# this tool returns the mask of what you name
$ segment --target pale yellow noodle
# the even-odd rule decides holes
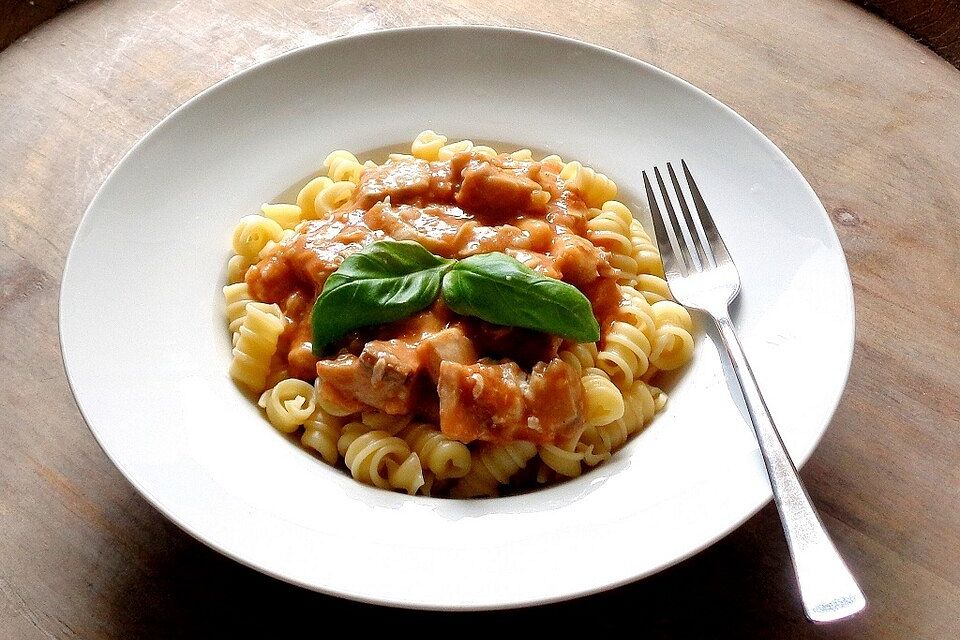
[[[400,432],[399,436],[403,438],[414,452],[418,455],[425,470],[429,470],[436,479],[443,480],[463,477],[468,473],[471,467],[471,455],[467,445],[447,437],[432,425],[421,423],[412,423]]]
[[[353,182],[347,181],[334,182],[334,183],[320,191],[315,200],[315,213],[318,218],[324,218],[348,202],[353,196],[357,186]]]
[[[462,140],[457,142],[444,145],[438,151],[438,159],[442,161],[450,160],[453,156],[459,153],[470,152],[473,148],[473,142],[469,140]]]
[[[262,394],[258,403],[266,412],[269,421],[278,430],[285,433],[291,433],[299,429],[315,411],[314,389],[311,384],[302,380],[291,378],[287,378],[277,383],[273,388],[269,389]]]
[[[680,367],[691,359],[695,345],[691,334],[692,328],[692,322],[689,314],[684,307],[670,300],[662,300],[652,305],[657,327],[657,332],[650,358],[652,363],[660,370],[671,370]]]
[[[246,272],[252,264],[251,260],[245,256],[235,255],[228,260],[227,280],[229,284],[234,284],[243,282]]]
[[[304,422],[304,432],[301,438],[302,444],[317,451],[328,464],[335,465],[339,458],[339,452],[337,446],[343,426],[342,420],[328,414],[318,407],[315,412]]]
[[[246,308],[247,304],[254,301],[245,282],[238,282],[223,287],[223,293],[226,304],[226,313],[230,332],[234,333],[238,331],[246,314]]]
[[[578,162],[574,161],[567,163],[561,173],[561,177],[567,181],[567,187],[576,190],[583,198],[586,204],[591,207],[599,207],[604,203],[615,198],[617,194],[617,186],[613,181],[603,174]]]
[[[230,374],[233,379],[255,392],[263,391],[272,356],[276,350],[279,337],[286,326],[278,305],[265,305],[266,309],[260,306],[261,302],[247,304],[246,315],[237,333],[237,341],[233,351],[233,357],[230,367]]]
[[[581,435],[580,442],[584,448],[590,448],[594,459],[598,462],[607,457],[622,446],[630,436],[639,431],[652,419],[657,409],[654,395],[661,391],[638,380],[623,394],[624,404],[624,413],[621,418],[610,423],[586,428]]]
[[[415,157],[423,160],[432,161],[436,161],[438,158],[439,150],[448,142],[446,136],[440,135],[431,130],[426,130],[417,135],[412,144],[411,149],[411,154]]]
[[[482,446],[473,452],[470,472],[454,485],[450,492],[453,497],[491,497],[497,495],[499,485],[509,483],[511,477],[526,466],[537,455],[537,447],[533,443],[524,441],[515,441],[507,444]]]
[[[658,250],[638,220],[634,219],[630,226],[630,236],[633,247],[633,257],[637,264],[638,273],[649,274],[663,278],[664,272],[661,257]]]
[[[312,179],[299,191],[296,202],[298,207],[301,209],[302,219],[307,220],[318,218],[315,207],[315,201],[320,192],[333,184],[333,180],[325,176],[321,176]]]
[[[622,321],[615,321],[610,324],[605,336],[604,346],[597,356],[598,367],[610,375],[621,388],[628,388],[634,380],[643,374],[649,366],[649,356],[652,347],[649,340],[638,326]]]
[[[375,430],[371,431],[362,423],[352,422],[343,427],[337,447],[353,477],[358,481],[385,489],[402,489],[412,496],[424,483],[422,469],[419,459],[403,439],[391,435],[384,431]]]
[[[232,244],[235,253],[251,260],[255,258],[269,241],[279,241],[283,235],[283,228],[276,222],[261,215],[250,215],[242,217],[234,229]]]
[[[353,154],[348,151],[342,149],[331,152],[324,161],[324,167],[327,169],[329,177],[336,182],[346,181],[358,184],[364,170],[363,166]]]
[[[412,415],[408,414],[398,415],[391,415],[375,411],[365,411],[360,414],[360,419],[363,424],[372,430],[380,430],[395,435],[412,421]]]
[[[667,300],[672,299],[669,289],[664,278],[655,275],[645,274],[641,274],[637,280],[636,288],[639,290],[650,304],[663,300]]]
[[[283,230],[290,230],[297,226],[303,218],[301,209],[298,205],[281,203],[276,204],[264,203],[261,207],[261,211],[264,217],[268,218],[280,225]]]

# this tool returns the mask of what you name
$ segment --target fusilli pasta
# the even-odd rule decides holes
[[[238,338],[233,350],[233,357],[230,367],[230,375],[237,381],[253,391],[258,392],[264,389],[269,371],[271,358],[276,350],[279,337],[285,325],[281,311],[277,305],[262,305],[262,303],[249,303],[246,309],[246,315],[237,333]]]
[[[412,452],[405,441],[384,431],[375,430],[371,431],[362,423],[351,422],[343,428],[338,444],[338,450],[355,480],[386,489],[402,489],[412,496],[424,483],[422,468],[418,456]]]
[[[311,416],[315,410],[314,389],[311,384],[302,380],[289,378],[281,381],[261,395],[258,404],[265,409],[268,419],[275,428],[284,433],[291,433],[299,429]]]

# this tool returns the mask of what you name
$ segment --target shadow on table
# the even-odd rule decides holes
[[[611,591],[571,601],[525,609],[478,613],[444,613],[411,611],[362,604],[315,593],[272,579],[218,554],[170,525],[169,552],[159,552],[151,569],[151,593],[144,593],[144,584],[124,585],[122,578],[103,594],[115,609],[110,632],[117,637],[158,638],[213,638],[235,633],[244,638],[253,633],[267,637],[304,637],[333,632],[332,625],[345,625],[350,635],[379,630],[431,635],[463,634],[465,630],[510,635],[514,632],[538,634],[547,629],[590,632],[629,631],[643,638],[797,637],[797,629],[810,629],[809,638],[855,634],[860,623],[856,620],[819,628],[804,622],[776,511],[770,504],[740,528],[704,552],[654,576]],[[599,549],[593,558],[557,558],[557,562],[596,563],[617,562]]]

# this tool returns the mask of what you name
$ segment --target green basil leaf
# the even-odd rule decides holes
[[[593,342],[599,340],[599,324],[594,316],[590,302],[579,290],[567,283],[539,274],[508,255],[496,252],[472,256],[460,261],[443,276],[442,295],[448,307],[459,314],[477,317],[491,323],[537,330],[580,342]]]
[[[329,344],[357,328],[403,319],[429,306],[437,298],[443,275],[456,262],[432,254],[417,242],[384,240],[373,243],[346,258],[337,270],[329,276],[314,306],[312,316],[314,354],[320,356]]]

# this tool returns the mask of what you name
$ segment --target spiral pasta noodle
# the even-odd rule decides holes
[[[437,429],[431,425],[420,423],[415,423],[410,425],[399,434],[419,457],[423,466],[438,480],[464,477],[470,470],[472,461],[469,449],[465,444],[445,436]]]
[[[650,357],[651,362],[660,370],[672,370],[686,363],[692,356],[694,348],[694,342],[691,334],[692,328],[692,322],[688,311],[682,306],[671,300],[661,300],[652,305],[656,323],[656,335]]]
[[[633,249],[630,236],[630,223],[633,219],[629,211],[621,203],[614,201],[605,202],[601,209],[591,208],[588,213],[590,217],[587,224],[587,237],[596,245],[607,249],[612,252],[632,259]]]
[[[324,167],[327,169],[329,177],[336,182],[347,181],[355,184],[359,183],[361,177],[364,170],[363,166],[353,154],[345,150],[336,150],[329,154],[324,161]]]
[[[301,438],[301,444],[318,452],[325,462],[331,465],[335,465],[339,459],[338,442],[340,438],[343,426],[341,420],[327,414],[321,409],[317,408],[314,413],[304,423],[304,431]]]
[[[246,315],[246,310],[247,304],[253,302],[248,285],[244,282],[238,282],[223,287],[223,293],[226,304],[226,312],[228,323],[228,328],[231,333],[236,333],[239,329]]]
[[[235,255],[228,260],[227,280],[228,284],[234,284],[243,282],[246,272],[253,263],[253,261],[243,256]]]
[[[633,248],[633,257],[637,265],[638,272],[664,278],[664,270],[661,257],[658,248],[653,243],[641,224],[638,220],[634,219],[630,224],[630,237]]]
[[[584,409],[584,423],[587,427],[608,423],[621,418],[624,413],[624,401],[621,391],[610,379],[606,373],[599,369],[592,368],[587,370],[581,379],[584,389],[585,404]]]
[[[263,216],[279,224],[282,229],[287,230],[293,229],[302,219],[302,213],[301,209],[298,205],[281,203],[276,204],[264,203],[261,207],[261,211]]]
[[[649,340],[640,328],[632,324],[622,321],[614,321],[610,325],[604,338],[605,344],[597,357],[598,367],[616,380],[623,387],[629,385],[646,371],[649,365],[649,357],[652,347]]]
[[[254,259],[269,241],[279,241],[283,235],[283,228],[274,221],[261,215],[254,214],[242,217],[234,229],[232,244],[235,253],[249,259]]]
[[[584,453],[575,449],[574,446],[564,447],[552,444],[541,445],[538,451],[542,463],[557,474],[567,477],[578,477],[583,471],[582,463],[584,458]],[[541,482],[547,479],[538,473]]]
[[[656,335],[657,324],[655,318],[655,313],[651,305],[640,291],[631,286],[620,286],[621,302],[619,309],[620,315],[643,332],[652,345]]]
[[[440,160],[450,160],[454,155],[471,151],[474,146],[472,141],[468,140],[462,140],[457,142],[444,145],[438,151],[437,158]]]
[[[316,408],[313,385],[302,380],[292,378],[288,378],[279,382],[261,395],[258,404],[265,409],[269,421],[278,430],[284,433],[291,433],[298,430],[314,412]]]
[[[563,348],[558,352],[558,357],[573,368],[579,375],[583,375],[585,370],[596,367],[598,352],[596,343],[569,343],[564,343]]]
[[[416,158],[429,161],[433,161],[438,160],[440,149],[447,144],[447,137],[436,133],[431,130],[426,130],[417,135],[412,144],[411,149],[411,154]]]
[[[301,218],[307,221],[318,218],[315,206],[316,199],[320,192],[333,184],[333,180],[326,176],[319,176],[311,180],[301,188],[297,195],[296,204],[301,209]]]
[[[357,185],[349,181],[339,181],[331,184],[320,191],[315,199],[314,207],[315,215],[319,218],[327,217],[330,213],[338,209],[349,201],[353,197]]]
[[[576,161],[572,161],[566,164],[561,172],[560,177],[567,181],[568,186],[579,192],[589,207],[599,207],[604,203],[614,199],[617,195],[617,185],[605,175]]]
[[[472,152],[476,155],[486,158],[492,158],[498,155],[497,151],[492,148],[488,146],[482,145],[476,145],[472,148]]]
[[[391,415],[375,411],[366,411],[361,413],[360,418],[361,423],[370,429],[384,431],[391,435],[395,435],[410,423],[412,419],[412,415],[407,414],[401,415]]]
[[[625,411],[622,417],[607,424],[589,427],[584,430],[580,438],[580,446],[584,449],[589,448],[593,456],[594,464],[609,457],[611,453],[623,446],[628,438],[642,429],[653,417],[657,410],[657,396],[663,394],[660,390],[641,381],[635,381],[623,395]]]
[[[498,495],[499,485],[508,483],[511,477],[525,467],[537,454],[537,447],[533,443],[525,441],[515,441],[507,444],[484,446],[473,453],[470,471],[450,490],[453,497],[493,497]]]
[[[664,278],[650,274],[641,274],[637,280],[636,289],[642,293],[644,297],[651,305],[659,301],[672,299],[668,286]]]
[[[265,305],[261,303],[249,303],[246,308],[246,314],[239,328],[229,371],[232,378],[253,391],[258,392],[264,389],[269,371],[272,357],[276,350],[279,338],[284,329],[285,325],[281,311],[277,305]]]
[[[352,422],[343,427],[338,444],[338,449],[353,477],[358,481],[385,489],[401,489],[412,495],[424,484],[422,468],[418,456],[412,452],[405,441],[384,431],[375,430],[371,431],[362,423]]]

